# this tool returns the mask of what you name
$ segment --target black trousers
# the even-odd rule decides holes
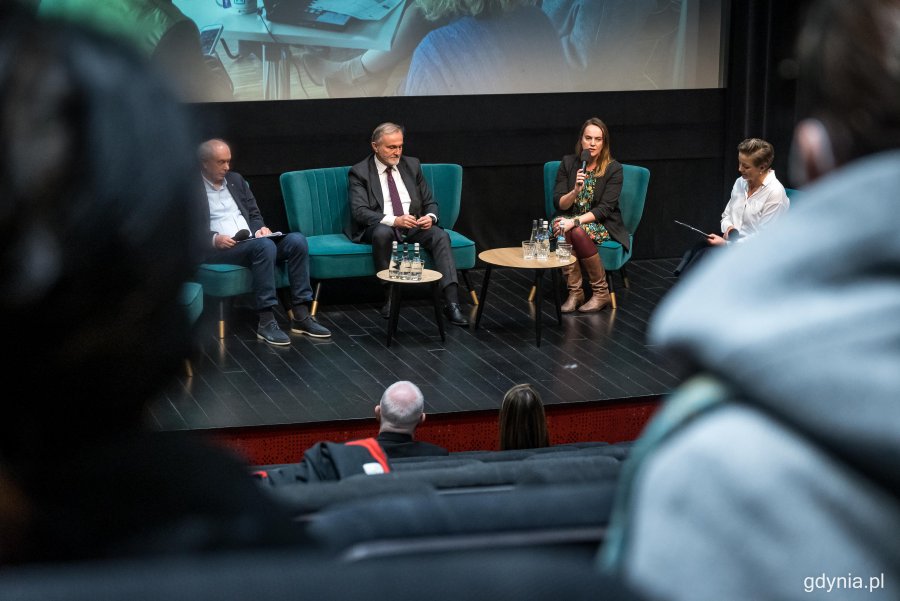
[[[701,240],[685,252],[679,264],[673,272],[674,276],[680,276],[697,266],[701,261],[714,247],[705,240]]]
[[[291,294],[291,301],[293,305],[308,303],[314,298],[309,277],[309,260],[307,239],[301,233],[293,232],[276,241],[270,238],[257,238],[239,243],[228,249],[216,249],[210,252],[206,258],[207,263],[237,264],[250,268],[252,275],[252,283],[255,300],[255,307],[258,311],[271,308],[279,304],[276,296],[275,279],[275,263],[283,261],[287,263]]]
[[[441,274],[440,286],[442,290],[451,284],[458,284],[457,272],[452,254],[449,236],[446,231],[438,226],[433,226],[425,231],[414,227],[403,240],[411,245],[418,242],[423,249],[428,250],[434,261],[435,267]],[[373,260],[377,271],[389,268],[391,256],[392,243],[396,240],[394,228],[379,223],[366,229],[362,237],[362,242],[371,244],[373,248]]]

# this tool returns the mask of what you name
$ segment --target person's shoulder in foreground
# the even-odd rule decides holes
[[[900,37],[900,1],[865,0],[852,5],[836,0],[816,2],[798,40],[801,97],[807,98],[809,116],[795,127],[793,180],[814,182],[804,189],[807,200],[753,239],[698,268],[697,273],[663,303],[651,322],[650,341],[682,361],[686,371],[707,373],[689,381],[672,396],[635,446],[601,560],[645,592],[671,599],[794,598],[828,587],[845,595],[863,588],[871,598],[895,598],[888,583],[898,580],[900,510],[894,494],[900,480],[891,457],[900,453],[900,442],[892,426],[900,417],[900,370],[900,322],[900,247],[891,216],[896,214],[900,167],[900,109],[895,96],[900,83],[892,41]],[[853,206],[853,227],[847,227],[847,199],[855,197],[865,188],[867,201]]]
[[[178,298],[182,284],[192,276],[206,243],[203,205],[196,192],[192,130],[184,109],[137,53],[74,26],[45,22],[5,2],[0,9],[0,132],[0,175],[4,182],[4,204],[11,209],[0,215],[8,240],[0,251],[0,319],[4,332],[16,340],[16,351],[3,362],[8,379],[28,383],[28,402],[5,403],[0,411],[0,485],[17,502],[0,504],[0,526],[4,531],[0,560],[11,563],[130,555],[184,553],[216,546],[232,548],[269,542],[265,535],[248,537],[234,526],[243,514],[259,525],[272,520],[257,513],[267,502],[220,451],[208,451],[187,442],[145,432],[149,405],[178,374],[189,349],[189,325]],[[216,498],[220,484],[250,504]]]

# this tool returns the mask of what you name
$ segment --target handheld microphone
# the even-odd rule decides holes
[[[586,170],[586,166],[591,157],[590,151],[588,150],[583,150],[581,154],[582,165],[581,168],[582,171]]]

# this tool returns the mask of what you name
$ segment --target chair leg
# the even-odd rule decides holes
[[[612,274],[611,272],[607,271],[606,276],[610,297],[611,303],[611,308],[616,310],[617,306],[616,296]]]
[[[310,315],[315,316],[316,315],[318,306],[318,300],[320,295],[321,285],[321,281],[317,281],[314,292],[314,297],[311,306]]]
[[[476,307],[479,303],[476,291],[472,286],[468,277],[468,270],[462,270],[461,272],[464,281],[474,304]]]
[[[220,297],[219,304],[219,316],[218,329],[219,339],[224,339],[225,335],[225,299]]]
[[[192,367],[191,360],[187,358],[184,360],[185,372],[187,377],[189,378],[193,377],[194,373]]]
[[[625,288],[630,290],[630,281],[627,274],[626,265],[621,265],[623,266],[619,269]]]

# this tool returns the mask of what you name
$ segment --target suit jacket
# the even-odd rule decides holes
[[[444,456],[449,454],[446,449],[430,443],[414,440],[412,435],[395,432],[384,431],[379,433],[376,439],[389,458],[413,457],[426,456]]]
[[[239,174],[234,172],[228,172],[225,177],[225,181],[228,189],[249,226],[250,230],[251,236],[258,230],[265,225],[263,218],[248,184],[244,178]],[[208,201],[204,203],[206,210],[206,223],[210,224],[210,214]],[[209,231],[209,239],[221,232]]]
[[[597,222],[604,225],[612,239],[622,244],[626,251],[629,247],[629,235],[624,225],[619,206],[619,202],[623,181],[623,167],[617,160],[611,160],[604,175],[596,180],[590,212],[594,214]],[[575,185],[577,172],[582,165],[574,154],[563,157],[559,169],[554,190],[553,201],[556,212],[554,216],[561,215],[573,215],[571,207],[564,211],[560,210],[559,202],[561,197],[572,190]]]
[[[360,242],[363,234],[367,228],[380,222],[384,217],[385,200],[383,194],[374,155],[370,155],[367,159],[351,167],[349,174],[349,194],[351,214],[350,233],[345,232],[352,241]],[[423,175],[419,160],[412,157],[402,156],[397,168],[410,196],[411,202],[409,209],[410,214],[421,216],[431,213],[438,216],[438,206]]]

